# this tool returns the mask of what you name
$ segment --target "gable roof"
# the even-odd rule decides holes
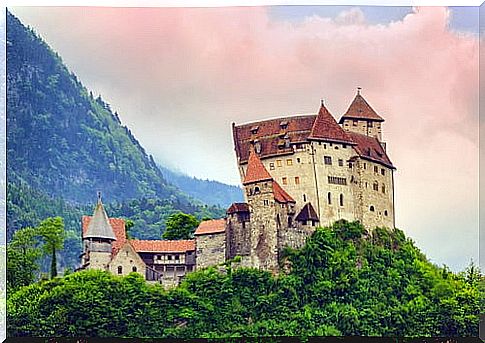
[[[226,220],[224,219],[214,219],[212,220],[202,221],[199,225],[194,234],[197,235],[212,234],[221,233],[225,232]]]
[[[234,203],[227,209],[226,213],[228,214],[244,212],[249,212],[249,205],[246,203]]]
[[[382,164],[390,168],[395,169],[395,168],[386,153],[384,149],[377,138],[353,132],[347,132],[353,141],[357,143],[357,145],[353,147],[357,153],[361,158],[365,159]]]
[[[311,132],[307,139],[309,139],[348,143],[351,144],[352,142],[346,133],[342,128],[336,121],[325,106],[324,107],[323,100],[318,114],[313,124]]]
[[[341,118],[338,123],[343,124],[344,119],[359,119],[372,120],[382,122],[385,120],[382,117],[378,115],[362,96],[359,90],[354,99],[350,105],[347,111]]]
[[[158,252],[162,253],[173,252],[180,252],[195,251],[195,240],[138,240],[132,239],[134,240],[128,240],[136,252]]]
[[[253,149],[251,150],[248,161],[248,165],[246,170],[246,174],[242,185],[246,185],[252,183],[263,181],[271,180],[272,178],[271,176]]]
[[[274,199],[279,202],[282,203],[287,203],[289,202],[296,203],[296,201],[279,185],[274,179],[273,182],[273,187]]]
[[[103,205],[99,197],[93,214],[90,220],[87,227],[85,233],[83,230],[83,238],[101,238],[113,240],[116,240],[116,238]]]
[[[305,222],[309,220],[318,221],[319,221],[318,215],[311,204],[312,203],[306,203],[299,213],[296,217],[295,220],[299,221],[300,222]]]

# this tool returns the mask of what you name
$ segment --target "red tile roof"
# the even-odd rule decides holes
[[[319,112],[313,124],[311,132],[307,139],[312,139],[325,140],[337,142],[351,143],[351,140],[346,133],[342,128],[336,121],[327,109],[322,102]]]
[[[124,244],[126,242],[126,238],[125,221],[120,218],[109,218],[109,222],[114,232],[116,239],[112,244],[112,255],[114,256]],[[87,230],[92,217],[90,216],[82,216],[82,229],[83,237]]]
[[[249,205],[246,203],[234,203],[227,209],[226,213],[229,214],[241,212],[249,212]]]
[[[178,252],[195,251],[195,240],[128,240],[136,252],[158,252],[162,253],[171,252]]]
[[[395,169],[395,168],[377,138],[353,132],[347,132],[352,139],[357,144],[354,148],[360,157],[371,161],[383,164],[390,168]]]
[[[246,174],[243,183],[245,185],[256,182],[270,180],[273,179],[262,163],[260,159],[254,151],[255,150],[251,150],[246,171]]]
[[[290,202],[295,203],[295,201],[279,184],[275,181],[273,181],[273,191],[275,200],[281,203],[286,203]]]
[[[348,109],[346,113],[343,115],[339,121],[339,123],[343,123],[344,119],[367,119],[381,122],[385,120],[377,114],[374,110],[360,94],[360,92],[358,92]]]
[[[202,221],[199,225],[195,232],[195,235],[197,235],[212,234],[225,232],[226,220],[224,219],[214,219],[216,220],[212,220]]]

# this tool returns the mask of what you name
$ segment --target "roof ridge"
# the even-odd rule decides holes
[[[244,179],[243,184],[244,185],[261,181],[265,181],[273,179],[272,177],[263,164],[260,159],[255,152],[254,149],[251,149],[248,160],[248,165],[246,170],[246,174]]]
[[[325,106],[322,100],[322,102],[318,114],[313,124],[310,135],[309,134],[308,139],[318,139],[334,141],[340,142],[353,143],[353,142],[341,126],[337,122]]]
[[[339,123],[342,124],[345,118],[365,119],[379,121],[384,121],[384,119],[379,115],[377,113],[370,105],[360,93],[359,89],[356,95],[343,116],[340,118]]]

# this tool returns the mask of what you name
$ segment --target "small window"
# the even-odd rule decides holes
[[[192,255],[192,251],[188,251],[187,254],[187,255],[191,256]]]
[[[343,166],[343,159],[339,159],[338,162],[339,166]]]
[[[274,170],[275,168],[275,166],[273,162],[269,164],[270,170]]]
[[[259,194],[260,192],[260,188],[256,186],[254,189],[254,194]]]
[[[327,147],[326,143],[325,145],[324,143],[324,149],[328,148]]]
[[[371,205],[370,207],[370,211],[373,212],[375,212],[375,210],[374,206]]]
[[[287,166],[292,166],[293,164],[293,160],[291,159],[287,159],[286,162],[287,162]]]
[[[172,255],[168,255],[167,258],[168,260],[172,260]]]
[[[340,206],[344,206],[344,199],[343,194],[340,194],[339,199]]]
[[[374,182],[373,185],[373,189],[374,191],[378,191],[379,189],[378,183],[376,182]]]
[[[381,173],[384,177],[385,175],[385,169],[381,168]]]
[[[296,185],[300,184],[300,179],[297,175],[295,178],[295,183]]]
[[[374,166],[374,173],[378,173],[378,167],[376,166]]]
[[[382,193],[384,193],[385,195],[386,191],[384,183],[382,186]]]
[[[287,185],[287,177],[283,177],[282,180],[283,185]]]
[[[301,162],[301,159],[299,158],[296,159],[298,164],[299,163]]]
[[[132,267],[132,272],[137,272],[137,267],[135,266]]]
[[[269,206],[269,200],[265,199],[264,201],[263,199],[263,203],[265,206]]]
[[[386,209],[384,212],[385,217],[386,216],[388,216],[388,212]]]
[[[367,166],[365,162],[363,164],[363,169],[365,170]]]
[[[282,167],[282,160],[276,160],[276,163],[277,167]]]
[[[157,255],[157,260],[161,260],[162,256],[161,255]]]
[[[327,198],[328,204],[331,205],[332,203],[331,197],[331,193],[329,192],[328,191]]]
[[[306,196],[307,195],[303,194],[303,202],[306,202]]]
[[[357,120],[353,120],[353,126],[357,126],[358,125],[358,121]]]
[[[118,274],[122,274],[122,268],[123,270],[122,266],[118,266],[117,270]]]
[[[324,164],[327,165],[332,165],[332,160],[331,156],[324,156]]]
[[[371,121],[368,122],[368,127],[371,127],[369,128],[373,127],[373,122]]]
[[[176,256],[175,254],[175,260],[177,260],[177,262],[180,258],[181,257],[177,254]]]
[[[343,149],[346,149],[347,147],[346,143],[345,145],[344,143],[342,146]]]

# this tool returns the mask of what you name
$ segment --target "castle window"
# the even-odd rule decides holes
[[[351,169],[353,165],[352,166],[352,162],[349,162],[348,165],[349,168]]]
[[[256,134],[259,128],[259,126],[252,126],[250,130],[252,134]]]
[[[385,175],[385,169],[381,168],[381,173],[384,177]]]
[[[282,167],[282,160],[276,160],[276,163],[277,167]]]
[[[339,199],[340,206],[344,206],[344,201],[343,194],[340,194]]]
[[[378,167],[376,166],[374,166],[374,173],[378,173]]]
[[[292,166],[293,164],[293,163],[292,159],[287,159],[286,161],[288,166]]]
[[[295,178],[295,183],[296,185],[300,184],[300,179],[297,175]]]
[[[324,156],[324,164],[327,165],[332,165],[332,160],[331,156]]]
[[[366,168],[366,163],[364,161],[363,166],[364,171]]]
[[[343,166],[343,159],[339,159],[338,162],[339,166]]]
[[[328,148],[327,147],[325,143],[324,145],[324,149]]]
[[[287,177],[283,177],[282,180],[283,185],[287,185]]]
[[[132,272],[137,272],[137,267],[135,266],[132,267]]]
[[[373,189],[374,191],[378,191],[379,189],[378,183],[376,182],[374,182],[373,185]]]
[[[330,176],[328,176],[328,183],[331,184],[343,185],[347,185],[347,183],[346,178]]]
[[[346,149],[348,147],[346,146],[348,145],[344,144],[342,145],[343,149]]]
[[[328,192],[327,197],[328,204],[331,205],[332,203],[331,198],[331,194],[332,193]]]
[[[368,122],[368,127],[373,127],[373,122],[371,121]]]
[[[161,255],[157,255],[157,260],[161,260],[162,256]]]
[[[270,170],[274,170],[275,168],[275,166],[273,162],[272,162],[270,163],[269,164]]]
[[[180,258],[178,254],[175,255],[175,260],[177,260],[177,262]]]
[[[303,194],[303,202],[306,202],[306,196],[307,195]]]
[[[122,266],[118,266],[117,270],[118,274],[122,274]]]
[[[256,186],[254,189],[254,194],[259,194],[260,192],[260,188]]]
[[[338,144],[337,146],[336,144],[335,149],[338,150],[339,148]]]
[[[288,125],[288,122],[287,121],[284,121],[280,122],[280,127],[283,129],[287,129]]]
[[[168,260],[172,260],[172,255],[168,255],[167,258]]]
[[[382,193],[386,194],[384,193],[386,193],[385,186],[383,183],[382,188]]]
[[[357,126],[358,122],[357,120],[353,120],[353,126]]]
[[[386,216],[388,216],[388,212],[386,209],[384,212],[385,217]]]
[[[301,162],[300,158],[297,158],[297,163],[300,163]]]
[[[373,212],[375,212],[375,210],[374,206],[371,205],[370,207],[370,211]]]
[[[263,203],[265,206],[269,206],[269,200],[265,199],[264,201],[263,199]]]

